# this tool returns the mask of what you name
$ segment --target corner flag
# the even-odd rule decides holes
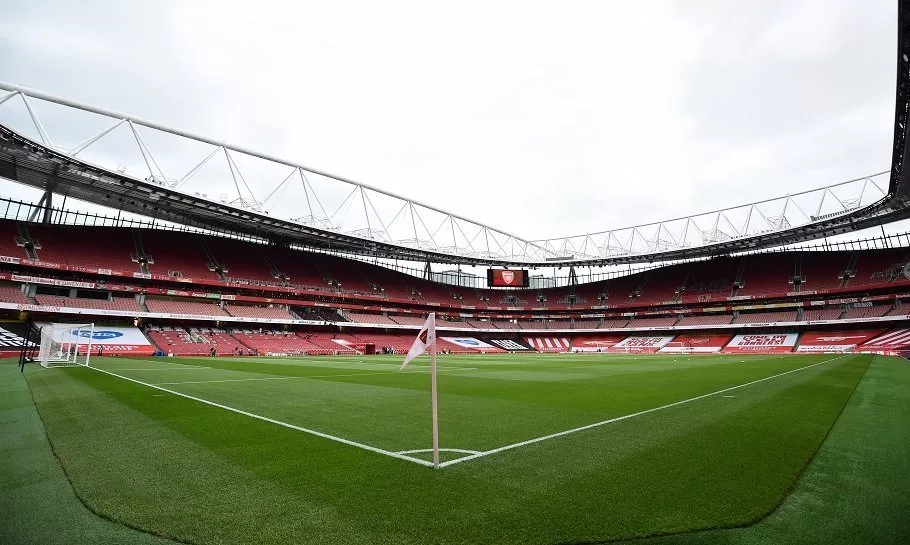
[[[435,355],[436,340],[435,321],[435,313],[430,313],[426,321],[410,349],[400,369],[404,369],[413,359],[425,353],[431,347],[433,347],[433,354]]]
[[[431,397],[432,419],[433,459],[434,469],[439,469],[438,411],[437,394],[437,367],[436,363],[437,343],[435,323],[435,313],[430,313],[423,327],[411,347],[400,369],[402,370],[415,358],[425,353],[429,349],[432,357],[431,364]]]

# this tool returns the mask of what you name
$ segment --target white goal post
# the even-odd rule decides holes
[[[94,333],[94,324],[74,324],[49,323],[41,325],[39,351],[37,360],[44,367],[50,367],[74,365],[88,366],[91,353],[92,341]]]
[[[687,343],[676,341],[674,342],[668,342],[661,350],[661,352],[680,353],[689,353],[693,352],[692,347]]]
[[[614,347],[614,351],[627,354],[654,354],[659,350],[655,347],[629,346],[623,347]]]

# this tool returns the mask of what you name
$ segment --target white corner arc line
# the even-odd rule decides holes
[[[464,454],[477,454],[481,452],[479,451],[472,450],[453,448],[441,448],[437,449],[441,452],[452,452]],[[432,448],[427,449],[417,449],[401,451],[398,451],[397,454],[412,454],[433,452]]]
[[[621,416],[575,428],[538,437],[474,454],[438,464],[440,468],[506,451],[555,438],[595,428],[620,421],[692,402],[741,388],[828,363],[847,356],[843,355],[833,358],[781,373],[687,399],[626,415]]]
[[[179,392],[156,385],[144,382],[102,369],[88,366],[88,368],[132,382],[215,407],[291,429],[376,453],[411,462],[428,467],[433,467],[433,463],[431,462],[408,456],[325,433],[291,424],[260,415]]]

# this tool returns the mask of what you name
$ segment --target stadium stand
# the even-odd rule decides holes
[[[563,337],[528,337],[524,339],[531,347],[540,352],[566,352],[570,351],[572,344],[567,337]]]
[[[565,320],[551,319],[546,322],[546,329],[551,330],[568,330],[572,329],[572,324],[571,320]]]
[[[860,351],[888,351],[906,349],[910,344],[910,328],[895,328],[871,340],[866,342],[859,347]]]
[[[696,325],[700,326],[705,325],[721,325],[730,324],[733,318],[732,314],[715,314],[711,315],[687,316],[682,318],[677,322],[676,326],[691,326]]]
[[[216,345],[216,354],[234,354],[236,350],[240,349],[247,353],[249,349],[241,343],[228,332],[223,330],[210,328],[189,328],[190,335],[202,336],[204,338],[208,338],[209,342]]]
[[[509,321],[495,320],[490,322],[495,328],[506,330],[515,330],[520,329],[520,326],[516,323]]]
[[[217,355],[229,355],[234,354],[238,348],[246,353],[248,349],[232,336],[223,330],[211,329],[201,329],[193,328],[189,329],[162,327],[152,327],[147,330],[146,334],[153,344],[166,353],[172,353],[177,356],[208,356],[214,347]]]
[[[626,335],[606,335],[600,334],[596,335],[587,334],[576,336],[571,339],[571,347],[572,351],[604,351],[614,344],[618,343],[624,339]]]
[[[489,329],[493,328],[492,324],[488,321],[484,320],[472,320],[468,319],[463,321],[467,327],[471,327],[479,329]]]
[[[10,221],[0,221],[0,255],[16,259],[27,259],[28,256],[22,246],[17,244],[17,239],[19,239],[18,223]]]
[[[668,353],[678,352],[679,353],[715,353],[720,351],[730,340],[732,336],[728,334],[722,335],[680,335],[674,338],[670,343],[659,350],[659,352]]]
[[[274,269],[275,274],[284,277],[289,285],[305,288],[328,290],[333,287],[322,277],[313,260],[309,259],[310,254],[295,251],[283,248],[272,247],[264,251],[265,256]]]
[[[688,270],[686,266],[675,265],[664,268],[655,269],[642,273],[642,281],[635,291],[637,295],[634,299],[635,305],[652,306],[660,304],[671,304],[677,302],[682,289],[685,283]]]
[[[427,319],[425,316],[390,316],[391,319],[396,323],[400,325],[404,325],[422,327]]]
[[[224,275],[225,279],[233,283],[261,285],[283,285],[283,281],[272,274],[262,245],[217,237],[206,237],[205,244],[209,250],[211,262],[223,266],[225,270]]]
[[[31,239],[41,247],[36,251],[40,261],[90,269],[108,269],[128,272],[139,271],[139,265],[130,259],[135,250],[130,232],[121,229],[102,227],[80,227],[50,226],[38,224],[29,224],[28,231]]]
[[[733,281],[736,275],[738,259],[726,257],[721,257],[712,260],[697,262],[688,265],[689,273],[684,284],[684,288],[680,297],[680,302],[687,303],[710,302],[728,297],[732,294]]]
[[[844,281],[844,275],[849,268],[852,257],[850,252],[807,252],[800,255],[799,292],[814,292],[840,288]]]
[[[756,323],[765,323],[788,322],[796,321],[797,316],[796,311],[779,311],[775,312],[764,312],[742,313],[731,322],[737,324]]]
[[[411,286],[406,294],[406,299],[425,303],[442,305],[449,304],[466,304],[454,288],[445,285],[432,283],[425,283],[417,285],[420,287]]]
[[[739,263],[738,277],[734,282],[735,296],[767,297],[774,294],[785,294],[793,290],[789,281],[795,273],[796,265],[796,260],[793,253],[772,253],[770,254],[744,256]]]
[[[814,309],[803,311],[803,320],[809,321],[822,320],[837,320],[844,312],[842,308],[838,307],[836,308]]]
[[[281,307],[271,306],[273,307],[262,307],[230,304],[226,304],[224,308],[231,315],[237,317],[257,318],[266,319],[295,319],[288,311]]]
[[[465,305],[482,309],[490,306],[488,303],[490,297],[479,290],[468,288],[453,288],[451,291],[462,304]]]
[[[576,292],[581,294],[589,301],[598,301],[598,304],[607,304],[611,306],[615,306],[630,305],[634,298],[636,290],[641,286],[642,281],[640,272],[639,274],[614,278],[605,282],[593,283],[586,285],[576,286]]]
[[[625,327],[629,323],[629,319],[606,319],[600,324],[600,329],[616,329]]]
[[[25,305],[34,304],[22,291],[19,287],[9,286],[2,286],[0,289],[0,301],[5,302]]]
[[[379,295],[384,295],[384,288],[367,278],[371,274],[383,274],[375,268],[363,263],[330,256],[316,254],[314,261],[323,274],[324,278],[333,280],[337,287],[357,293]]]
[[[313,347],[307,351],[310,354],[318,354],[323,355],[336,354],[353,353],[357,352],[335,342],[335,336],[330,334],[314,333],[304,331],[296,333],[298,336]]]
[[[361,351],[366,344],[373,344],[378,352],[383,348],[390,348],[396,353],[407,353],[414,340],[413,334],[400,334],[372,332],[362,332],[354,334],[338,334],[336,338],[348,343],[353,347]],[[493,347],[482,350],[464,347],[448,341],[443,336],[438,336],[438,347],[440,351],[444,350],[456,354],[470,354],[484,352],[504,352],[501,348]]]
[[[149,258],[149,269],[151,273],[173,277],[184,278],[219,280],[223,278],[211,269],[202,245],[202,236],[191,233],[147,230],[141,230],[137,236],[142,246],[144,256]]]
[[[224,311],[218,304],[179,300],[169,300],[148,298],[146,301],[146,305],[150,312],[192,315],[215,317],[228,315]]]
[[[346,313],[346,317],[350,322],[368,324],[398,325],[398,323],[389,317],[381,314],[370,314],[349,312]]]
[[[807,331],[800,336],[796,352],[836,352],[853,351],[856,346],[882,334],[882,329],[869,330],[857,329],[855,330],[839,330]]]
[[[533,321],[529,320],[518,320],[517,323],[520,329],[525,329],[538,330],[547,329],[546,321],[538,320]]]
[[[303,354],[310,350],[318,348],[300,337],[296,333],[284,331],[271,331],[235,330],[233,334],[241,343],[261,354]]]
[[[885,316],[890,309],[890,305],[873,305],[871,306],[853,307],[846,310],[841,318],[847,319],[852,318],[865,318]]]
[[[897,281],[907,281],[903,273],[903,267],[908,258],[908,250],[904,249],[881,250],[873,252],[860,252],[857,256],[854,275],[849,279],[847,286],[854,288],[888,284]]]
[[[130,312],[138,312],[142,311],[135,298],[129,297],[114,297],[110,300],[89,298],[66,297],[46,295],[36,295],[35,299],[38,304],[48,306],[90,309],[118,310]]]
[[[572,329],[596,329],[600,326],[601,320],[593,320],[579,319],[577,320],[573,320],[572,325]]]
[[[905,249],[868,250],[851,252],[785,252],[721,258],[662,267],[604,281],[552,288],[518,291],[475,289],[438,284],[368,263],[334,256],[184,232],[100,227],[68,227],[6,221],[0,221],[0,252],[18,260],[29,256],[16,241],[31,240],[40,243],[35,252],[41,263],[66,265],[74,270],[111,269],[128,273],[143,272],[138,261],[142,256],[151,259],[146,269],[151,274],[267,287],[294,286],[302,291],[351,294],[361,297],[407,301],[422,304],[475,308],[481,311],[490,307],[555,310],[600,307],[651,307],[666,303],[692,304],[711,301],[781,297],[796,293],[819,293],[910,284],[902,271],[910,253]]]
[[[359,351],[363,351],[367,344],[372,344],[377,352],[383,352],[383,349],[390,349],[396,353],[407,353],[413,341],[413,337],[406,335],[402,335],[382,333],[338,334],[338,339]]]
[[[424,324],[426,311],[435,310],[441,327],[509,332],[526,331],[532,338],[569,338],[574,330],[662,327],[706,327],[742,324],[892,317],[882,328],[899,326],[910,309],[900,303],[910,284],[902,270],[910,253],[906,248],[836,252],[786,252],[722,258],[671,265],[608,280],[560,287],[515,291],[466,288],[439,284],[361,261],[191,233],[98,227],[74,228],[0,221],[0,255],[12,254],[0,266],[3,281],[13,282],[0,288],[0,303],[92,309],[129,317],[145,311],[177,315],[260,320],[306,320],[350,323],[351,343],[370,344],[355,324],[417,328]],[[359,348],[346,348],[328,333],[287,334],[267,331],[242,330],[212,334],[229,351],[240,346],[278,353],[334,354],[343,349],[354,354]],[[180,328],[153,333],[181,353],[207,353],[206,343],[180,336]],[[395,350],[411,344],[413,332],[375,338]],[[762,304],[776,305],[784,299],[806,307],[761,311]],[[874,301],[872,306],[844,306],[844,301]],[[490,333],[461,331],[450,335],[478,335],[480,341]],[[105,298],[89,298],[86,290],[101,291]],[[653,316],[655,310],[691,315]],[[472,351],[450,343],[447,348],[460,353]],[[96,269],[120,270],[98,276]],[[606,318],[590,318],[592,312],[605,313]],[[221,305],[221,293],[231,302]],[[34,255],[39,261],[22,261]]]
[[[644,327],[665,327],[674,325],[678,321],[678,316],[673,316],[669,317],[638,318],[629,321],[625,327],[629,328]]]

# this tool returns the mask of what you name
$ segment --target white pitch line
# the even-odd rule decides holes
[[[286,377],[272,377],[256,378],[234,379],[211,380],[195,381],[165,382],[153,383],[156,385],[170,385],[193,384],[218,383],[236,382],[255,381],[286,380],[293,379],[308,378],[310,377],[292,376],[288,376]]]
[[[192,367],[198,367],[200,366],[188,364],[184,364],[173,362],[168,361],[150,360],[141,360],[151,362],[160,363],[171,366]]]
[[[162,359],[155,360],[143,359],[132,359],[131,362],[144,362],[157,364],[171,366],[176,366],[192,368],[200,368],[201,366],[187,364],[183,364],[174,362],[166,361]],[[109,362],[110,360],[106,359],[101,362]],[[121,358],[120,362],[124,362]]]
[[[441,452],[452,452],[466,454],[478,454],[479,451],[463,449],[451,448],[439,448],[438,450]],[[402,451],[398,451],[397,454],[412,454],[433,452],[432,448],[427,449],[417,449]]]
[[[669,408],[685,404],[769,380],[824,364],[847,356],[843,355],[834,358],[781,373],[735,386],[657,407],[618,417],[559,432],[527,440],[456,459],[438,464],[440,468],[506,451],[551,439],[587,430]]]
[[[267,422],[358,448],[376,453],[411,462],[428,467],[433,467],[433,463],[402,454],[397,453],[325,433],[291,424],[253,413],[193,396],[152,384],[141,381],[99,368],[89,367],[91,369],[129,381],[208,405]]]
[[[185,371],[199,369],[210,369],[210,367],[185,367],[181,368],[116,368],[117,371],[174,371],[176,370],[181,371]]]

